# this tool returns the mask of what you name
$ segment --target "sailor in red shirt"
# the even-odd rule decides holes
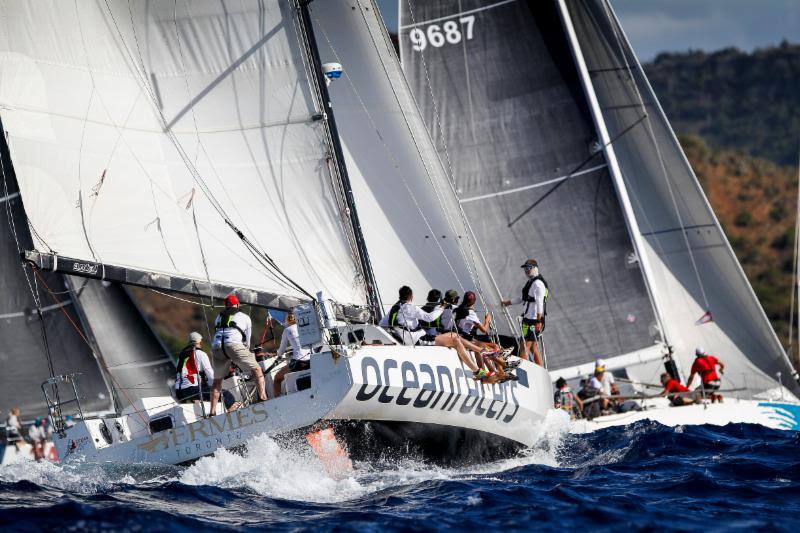
[[[670,401],[673,406],[682,406],[694,403],[694,401],[689,395],[683,394],[673,394],[676,393],[682,393],[689,392],[688,388],[680,383],[680,381],[672,377],[667,373],[663,373],[661,376],[661,382],[664,388],[660,396],[666,396]]]
[[[724,373],[724,369],[725,365],[715,357],[706,353],[702,347],[697,347],[695,354],[696,358],[691,368],[691,372],[686,384],[691,384],[695,374],[699,374],[701,378],[701,384],[697,390],[703,397],[709,397],[713,402],[717,401],[722,403],[722,396],[716,392],[720,387],[720,378],[716,368],[719,366],[719,374]]]

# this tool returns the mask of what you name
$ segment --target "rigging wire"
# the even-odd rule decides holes
[[[433,107],[435,123],[439,131],[446,162],[446,175],[450,183],[453,195],[458,198],[458,192],[456,186],[456,177],[443,129],[438,105],[434,95],[424,50],[419,50],[427,87]],[[466,54],[466,39],[462,39],[462,46],[466,76],[466,85],[469,99],[470,121],[471,129],[475,128],[469,67]],[[474,233],[461,203],[457,201],[457,206],[464,226],[470,234],[471,239],[467,239],[473,264],[478,264],[473,246],[472,239],[477,243],[477,239]],[[485,271],[498,297],[502,298],[499,286],[496,281],[479,246],[477,249],[480,260],[485,267]],[[492,309],[487,303],[480,282],[480,277],[476,273],[472,273],[478,294],[484,307],[492,314]],[[505,319],[511,332],[515,332],[517,328],[509,309],[501,305],[500,312]],[[406,0],[412,23],[415,27],[417,23],[410,0]],[[496,334],[496,323],[493,319],[490,328]],[[458,5],[459,12],[463,11],[461,0],[459,0]]]

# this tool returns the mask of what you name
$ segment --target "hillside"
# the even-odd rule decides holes
[[[741,150],[751,155],[772,160],[780,165],[797,165],[800,128],[800,46],[784,42],[778,47],[757,50],[748,54],[732,48],[710,53],[699,51],[677,54],[669,53],[661,54],[644,68],[676,132],[701,135],[709,144]]]
[[[787,341],[793,266],[792,261],[798,174],[796,168],[779,166],[769,160],[751,157],[740,151],[710,147],[699,136],[681,134],[680,141],[715,211],[767,314],[783,342]]]

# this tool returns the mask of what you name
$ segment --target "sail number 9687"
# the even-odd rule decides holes
[[[409,38],[412,44],[412,49],[419,52],[423,51],[428,45],[438,48],[446,44],[458,44],[462,39],[469,40],[473,39],[473,27],[476,16],[472,15],[455,20],[448,20],[441,24],[431,24],[424,28],[415,27],[409,33]]]

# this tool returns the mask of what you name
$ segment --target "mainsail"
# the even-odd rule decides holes
[[[42,327],[46,336],[50,341],[50,354],[55,374],[78,373],[83,393],[82,405],[88,411],[107,411],[113,408],[111,392],[91,348],[83,339],[84,332],[76,325],[80,323],[74,299],[64,292],[68,289],[63,277],[57,274],[40,273],[38,277],[20,267],[20,252],[32,244],[21,200],[3,137],[0,141],[0,269],[0,336],[3,340],[0,346],[0,356],[4,369],[0,385],[0,405],[5,412],[13,407],[20,407],[23,420],[45,415],[44,402],[40,385],[49,374],[48,362]],[[42,311],[41,321],[38,315],[34,294],[39,300]],[[58,302],[50,297],[48,289],[58,293]],[[0,123],[0,132],[5,124]]]
[[[537,258],[551,289],[546,341],[550,369],[578,366],[600,356],[618,356],[651,347],[660,337],[656,319],[590,114],[554,2],[400,1],[400,47],[404,67],[442,158],[449,163],[461,202],[504,297],[517,297],[525,280],[519,267],[529,256]]]
[[[593,353],[625,353],[656,338],[671,344],[686,375],[697,345],[721,357],[728,366],[726,375],[731,385],[747,389],[746,393],[776,387],[779,374],[783,385],[798,393],[791,366],[728,243],[608,3],[600,0],[529,2],[510,0],[491,2],[401,0],[400,44],[406,69],[441,152],[451,163],[463,206],[474,204],[512,222],[510,230],[473,222],[483,250],[499,249],[519,253],[520,245],[542,261],[559,302],[548,325],[548,348],[553,368],[589,361]],[[635,335],[619,339],[610,352],[604,335],[622,329],[627,318]],[[651,380],[653,375],[636,372],[648,358],[624,357],[631,375]],[[600,281],[617,281],[616,290],[580,286],[581,274],[589,286],[601,272]],[[531,206],[523,238],[515,233],[516,217]],[[606,154],[600,161],[590,160],[592,142]],[[567,303],[559,298],[566,289],[578,298]],[[575,346],[575,336],[586,338],[584,351]],[[607,313],[601,313],[597,302],[607,303]],[[581,303],[595,311],[582,315]],[[604,218],[599,226],[594,210]],[[637,310],[625,314],[627,304]],[[557,319],[565,327],[553,328]]]
[[[490,307],[500,301],[409,91],[373,1],[335,2],[246,1],[232,4],[207,1],[168,5],[119,1],[77,4],[12,2],[1,23],[8,40],[1,42],[0,65],[8,75],[0,86],[0,106],[10,134],[10,147],[32,228],[36,229],[38,254],[29,254],[42,267],[147,286],[202,293],[236,289],[244,301],[286,309],[320,289],[337,302],[366,306],[373,269],[380,294],[389,301],[401,284],[413,284],[419,294],[430,288],[480,289]],[[345,64],[349,83],[333,87],[333,113],[320,77],[317,55],[329,60],[335,55]],[[356,203],[361,216],[371,268],[353,211]]]

